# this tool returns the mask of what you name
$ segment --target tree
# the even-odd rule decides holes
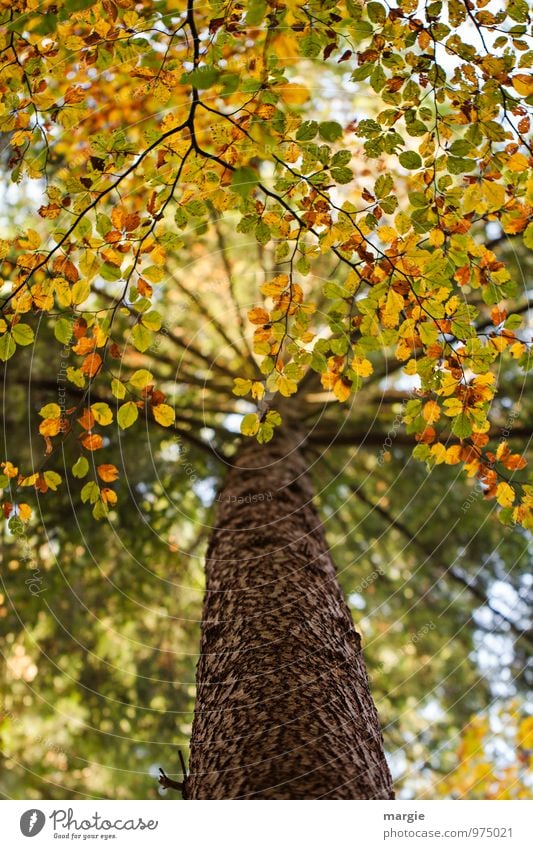
[[[26,540],[35,519],[25,491],[48,503],[65,486],[98,520],[113,523],[133,504],[143,522],[152,521],[155,503],[167,517],[177,510],[144,449],[156,445],[157,462],[179,466],[193,488],[207,499],[224,466],[231,468],[220,491],[206,559],[207,588],[187,796],[390,798],[391,784],[358,637],[341,593],[312,497],[323,475],[339,481],[330,503],[350,538],[353,517],[342,509],[349,494],[416,549],[433,574],[417,586],[424,601],[455,586],[489,611],[493,627],[515,635],[518,656],[525,626],[520,604],[507,613],[491,591],[491,580],[432,553],[433,516],[427,518],[428,538],[418,534],[408,506],[389,502],[386,476],[411,453],[436,483],[450,465],[446,486],[462,491],[456,475],[463,467],[478,486],[462,502],[461,529],[485,498],[498,504],[501,527],[509,526],[521,552],[532,525],[533,490],[526,471],[527,403],[515,409],[529,361],[529,341],[523,326],[529,303],[506,242],[532,246],[529,116],[533,93],[526,3],[516,2],[496,14],[470,2],[430,3],[422,11],[410,0],[391,8],[379,3],[165,3],[68,0],[35,8],[27,2],[4,13],[1,128],[10,149],[3,165],[31,205],[33,179],[47,196],[0,244],[3,281],[0,357],[6,364],[5,385],[30,384],[30,445],[6,448],[3,466],[4,512],[13,533]],[[437,628],[424,611],[410,646]],[[368,570],[358,577],[364,591],[378,580]],[[242,441],[232,426],[238,413]]]

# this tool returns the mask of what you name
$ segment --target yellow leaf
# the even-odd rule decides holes
[[[438,421],[439,417],[440,419],[441,410],[439,406],[434,400],[430,400],[424,405],[423,410],[423,417],[428,424],[432,424]]]
[[[60,406],[56,403],[51,403],[42,407],[39,412],[40,416],[46,419],[52,419],[59,418],[61,414],[61,410]]]
[[[501,209],[505,202],[505,187],[501,184],[489,181],[483,180],[482,185],[483,194],[487,201],[489,210],[496,210]]]
[[[239,396],[243,396],[247,395],[250,391],[252,387],[252,381],[248,379],[236,378],[234,379],[233,394]]]
[[[257,434],[260,426],[260,422],[257,414],[246,414],[243,418],[240,429],[242,434],[248,436],[253,436]]]
[[[394,227],[389,226],[385,225],[378,228],[377,233],[381,241],[385,243],[389,243],[394,241],[398,236],[398,234]]]
[[[511,486],[506,482],[502,482],[498,484],[496,491],[496,498],[501,507],[510,507],[513,503],[515,499],[515,493]]]
[[[279,275],[272,279],[272,281],[264,283],[260,288],[261,292],[267,297],[278,298],[286,287],[289,279],[287,275],[283,274],[284,275]]]
[[[32,508],[26,503],[20,503],[18,506],[18,514],[21,521],[26,522],[31,518],[32,514]]]
[[[252,398],[259,400],[263,398],[265,393],[265,387],[262,383],[255,381],[252,385]]]
[[[54,436],[58,434],[60,430],[60,418],[54,418],[56,419],[49,418],[51,419],[44,419],[41,423],[39,427],[39,431],[41,435],[50,437]]]
[[[453,465],[460,462],[461,445],[454,445],[447,448],[446,453],[446,464]]]
[[[523,153],[515,152],[509,159],[507,163],[507,168],[514,172],[522,172],[528,169],[529,163],[527,158]]]
[[[282,374],[279,374],[276,378],[276,384],[277,388],[281,394],[285,397],[289,397],[296,392],[298,387],[296,381],[289,378]]]
[[[386,328],[393,328],[398,324],[399,314],[404,306],[404,300],[403,296],[395,291],[391,286],[388,291],[387,297],[384,309],[383,318],[383,323]]]
[[[291,105],[303,105],[309,98],[310,94],[309,90],[306,86],[296,83],[288,83],[279,87],[282,98],[285,102]]]
[[[447,462],[447,450],[443,444],[438,442],[432,445],[430,450],[432,455],[434,458],[437,465]],[[435,403],[433,402],[427,402],[430,403]]]
[[[517,733],[517,743],[521,748],[529,750],[533,749],[533,715],[523,720],[520,724]]]
[[[91,410],[97,423],[104,426],[108,425],[112,422],[113,418],[113,414],[111,409],[107,403],[102,402],[98,402],[91,405]]]
[[[479,183],[474,183],[469,185],[463,195],[463,213],[468,214],[471,212],[477,212],[481,214],[486,210],[486,204],[483,198],[483,194],[482,189]]]
[[[371,362],[367,359],[363,357],[355,356],[351,364],[351,368],[357,376],[366,377],[373,373],[373,366]]]
[[[517,74],[512,77],[512,84],[516,91],[520,94],[527,97],[533,93],[533,76],[524,74]]]
[[[346,401],[349,397],[351,393],[351,388],[349,384],[342,378],[338,378],[333,387],[333,391],[338,400],[342,402]]]
[[[437,228],[432,230],[429,234],[428,239],[431,246],[437,247],[441,246],[445,240],[445,235],[441,229]]]
[[[18,467],[15,467],[10,461],[6,461],[1,464],[3,470],[3,474],[9,478],[13,478],[17,476],[18,472]]]
[[[175,420],[175,412],[173,408],[166,404],[159,404],[152,408],[153,414],[156,421],[161,425],[165,427],[171,426]]]

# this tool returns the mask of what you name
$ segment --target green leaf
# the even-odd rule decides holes
[[[220,71],[214,67],[206,65],[198,68],[182,76],[181,81],[182,84],[189,84],[198,89],[206,89],[212,86],[218,79],[220,75]]]
[[[300,46],[301,54],[305,57],[312,58],[316,58],[319,54],[322,48],[322,41],[316,34],[312,33],[302,38],[300,42]]]
[[[316,135],[318,131],[318,122],[313,120],[303,122],[296,132],[296,139],[299,141],[307,141],[313,139]]]
[[[146,352],[152,343],[153,337],[153,333],[141,324],[137,324],[133,329],[132,334],[134,345],[137,350],[141,352]]]
[[[472,426],[466,413],[461,413],[455,417],[452,422],[452,431],[458,438],[463,439],[469,437],[472,433]]]
[[[72,468],[72,472],[75,477],[80,479],[86,476],[89,470],[89,463],[86,457],[80,456]]]
[[[257,224],[255,228],[255,236],[260,245],[266,245],[270,240],[271,236],[271,232],[269,227],[262,219]]]
[[[134,402],[127,402],[119,408],[117,419],[120,429],[126,429],[133,425],[137,419],[139,413],[138,408]]]
[[[5,362],[15,353],[16,349],[16,345],[13,339],[11,334],[9,332],[0,337],[0,360]]]
[[[93,504],[98,500],[100,493],[99,487],[96,482],[90,481],[84,485],[81,491],[81,498],[83,503],[86,503],[88,501]]]
[[[506,318],[504,325],[505,329],[511,330],[515,330],[519,328],[523,322],[523,317],[517,314],[511,314]]]
[[[248,197],[259,182],[258,174],[254,169],[248,166],[245,166],[233,172],[231,184],[232,190],[244,198]]]
[[[529,249],[533,250],[533,222],[528,224],[528,225],[523,234],[523,239],[525,246]]]
[[[19,345],[24,346],[32,344],[34,340],[34,333],[32,328],[28,325],[19,323],[13,326],[11,332],[15,342]]]
[[[155,310],[150,310],[141,316],[141,321],[144,326],[153,331],[157,331],[161,328],[162,322],[162,317],[160,313]]]
[[[337,121],[326,121],[319,124],[319,131],[320,137],[326,141],[333,142],[341,138],[344,132],[342,127]]]
[[[420,156],[417,152],[413,151],[405,151],[399,154],[399,161],[401,165],[405,168],[409,170],[416,170],[422,166],[422,160]]]
[[[344,167],[334,167],[336,168],[331,168],[330,172],[333,179],[339,184],[346,184],[351,182],[353,178],[353,173],[350,168]]]
[[[73,334],[72,327],[73,323],[67,318],[61,317],[54,323],[54,336],[60,343],[66,345],[70,343]]]

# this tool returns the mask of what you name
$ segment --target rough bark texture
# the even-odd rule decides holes
[[[197,701],[192,735],[188,799],[258,798],[263,799],[392,799],[391,777],[384,757],[382,737],[361,650],[360,640],[341,592],[312,500],[312,489],[304,458],[295,435],[278,439],[259,450],[257,444],[245,444],[219,496],[216,525],[211,538],[207,560],[207,588],[203,617],[201,655],[197,672]]]

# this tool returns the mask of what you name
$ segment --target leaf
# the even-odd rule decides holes
[[[6,362],[15,353],[16,349],[16,345],[10,333],[6,333],[0,337],[0,360]]]
[[[157,331],[161,328],[162,322],[162,318],[160,313],[155,310],[150,310],[142,315],[141,320],[142,324],[149,329],[153,331]]]
[[[21,521],[25,522],[29,521],[32,515],[32,508],[26,503],[19,503],[18,506],[18,515]]]
[[[282,374],[278,374],[276,378],[276,384],[277,388],[281,395],[285,397],[289,397],[297,392],[298,386],[296,381],[289,378]]]
[[[337,121],[325,121],[320,123],[318,128],[320,137],[326,141],[333,142],[341,138],[344,133],[342,126]]]
[[[334,384],[333,389],[334,394],[339,401],[342,402],[346,401],[350,397],[351,391],[351,382],[343,378],[339,378]]]
[[[61,410],[60,406],[56,403],[49,403],[41,408],[39,411],[40,416],[45,419],[58,419],[61,415]]]
[[[512,85],[519,94],[528,97],[533,94],[533,76],[524,74],[515,74],[511,79]]]
[[[248,318],[251,323],[257,325],[264,325],[270,322],[270,315],[267,310],[257,307],[252,309],[248,313]]]
[[[111,382],[111,391],[115,398],[121,400],[125,397],[126,393],[126,388],[123,383],[119,379],[113,378]]]
[[[56,491],[58,486],[62,483],[62,477],[58,473],[54,471],[48,470],[43,473],[44,479],[47,485],[52,491]]]
[[[258,184],[259,180],[257,172],[252,168],[247,166],[236,169],[233,173],[231,184],[232,190],[244,198],[248,197]]]
[[[54,336],[59,342],[65,345],[69,344],[73,335],[73,323],[63,316],[54,323]]]
[[[118,409],[117,419],[120,429],[126,429],[133,425],[137,419],[139,413],[138,408],[134,402],[127,402]]]
[[[132,331],[132,336],[135,348],[141,352],[146,352],[152,343],[153,337],[153,333],[141,324],[136,324]]]
[[[429,425],[434,424],[440,418],[441,410],[438,404],[434,400],[430,400],[424,405],[422,413],[425,420]]]
[[[89,464],[88,460],[84,456],[80,456],[72,468],[73,475],[77,478],[82,478],[86,476],[89,470]]]
[[[135,371],[131,377],[128,382],[137,390],[141,390],[145,389],[145,387],[154,383],[154,378],[152,373],[146,369],[140,369]]]
[[[417,152],[413,151],[405,151],[399,154],[399,161],[401,165],[405,168],[409,170],[415,170],[422,167],[422,160],[420,156]]]
[[[71,292],[71,297],[73,305],[78,305],[84,302],[89,297],[90,293],[90,283],[87,281],[80,281],[73,286]]]
[[[496,492],[496,497],[498,504],[503,507],[510,507],[513,503],[515,499],[515,493],[512,487],[506,482],[500,482],[497,487]]]
[[[102,464],[97,467],[97,472],[100,478],[105,482],[112,482],[119,478],[119,472],[116,466],[112,464]]]
[[[258,433],[260,424],[259,418],[256,413],[252,413],[244,416],[241,422],[240,429],[241,433],[246,436],[254,436]]]
[[[94,377],[99,370],[102,363],[102,360],[99,354],[95,352],[88,355],[84,360],[82,364],[80,369],[82,373],[89,377]]]
[[[453,419],[452,424],[452,431],[458,438],[463,439],[469,437],[472,433],[472,426],[466,413],[462,412]]]
[[[107,403],[102,402],[98,402],[91,405],[91,410],[97,423],[103,426],[109,425],[113,420],[113,414],[111,409]]]
[[[234,385],[232,391],[237,396],[244,396],[248,394],[252,388],[252,381],[247,379],[235,378],[234,381]]]
[[[89,451],[94,451],[99,449],[102,447],[103,441],[101,434],[91,433],[87,433],[83,435],[81,441],[82,445]]]
[[[19,323],[13,326],[11,331],[13,338],[18,345],[24,346],[32,344],[34,341],[34,333],[32,328],[28,325]]]
[[[173,408],[166,404],[162,403],[152,407],[153,416],[159,424],[165,427],[171,426],[175,420],[175,412]]]
[[[97,482],[91,481],[84,485],[81,491],[81,498],[83,503],[89,502],[94,504],[98,500],[100,492]]]

